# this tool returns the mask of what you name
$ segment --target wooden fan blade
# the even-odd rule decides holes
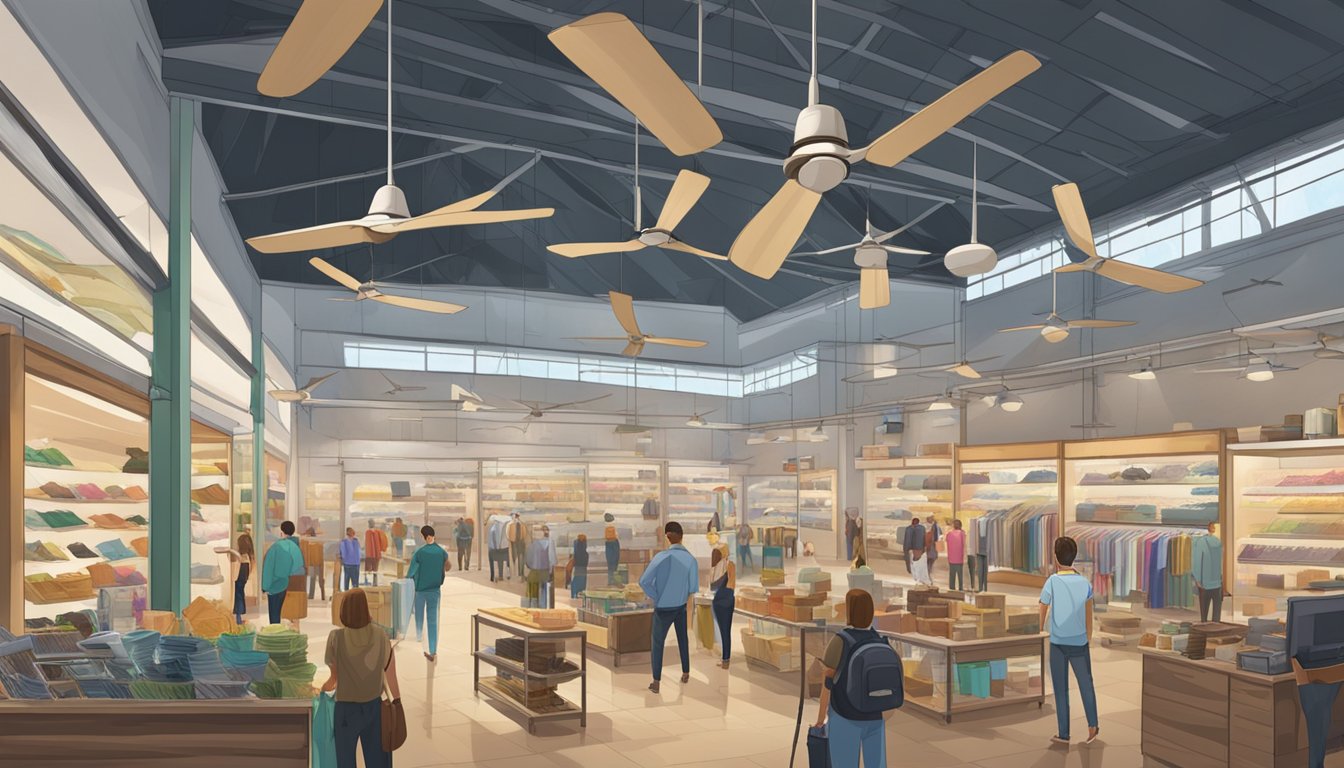
[[[1173,293],[1192,289],[1202,285],[1202,281],[1150,268],[1111,259],[1103,259],[1094,270],[1099,274],[1115,281],[1164,293]]]
[[[472,210],[441,213],[433,212],[410,218],[372,225],[371,229],[377,232],[397,234],[401,232],[445,227],[508,222],[551,217],[554,213],[554,208],[536,208],[532,209],[474,211]]]
[[[318,386],[327,380],[335,376],[337,372],[333,372],[322,376],[312,377],[302,389],[303,392],[311,393]]]
[[[631,295],[614,291],[609,291],[609,298],[613,311],[621,326],[629,335],[637,337],[644,336],[637,323],[633,307],[633,300]]]
[[[358,38],[382,6],[382,0],[304,0],[270,57],[258,80],[257,90],[264,95],[281,98],[295,95],[313,84],[333,66]]]
[[[674,154],[682,156],[698,153],[719,143],[723,138],[721,130],[702,104],[630,20],[621,14],[608,12],[595,14],[553,30],[547,37],[567,58],[631,112]]]
[[[890,130],[862,151],[869,162],[888,167],[894,166],[953,127],[959,122],[1037,69],[1041,64],[1035,57],[1024,51],[1015,51],[951,90]]]
[[[409,309],[442,314],[453,314],[465,310],[465,306],[451,303],[403,296],[381,294],[370,298],[383,303]]]
[[[598,341],[627,341],[629,337],[627,336],[581,336],[579,337],[566,337],[571,340]]]
[[[999,333],[1030,330],[1039,330],[1045,327],[1043,324],[1034,324],[1032,325],[1028,325],[1015,327],[1003,328],[998,330]]]
[[[1079,328],[1103,328],[1122,327],[1135,325],[1137,321],[1119,321],[1096,319],[1080,319],[1066,321],[1068,326]]]
[[[1060,273],[1070,273],[1075,272],[1090,271],[1096,266],[1097,262],[1101,261],[1100,257],[1090,257],[1087,261],[1083,262],[1066,264],[1056,268],[1054,271]]]
[[[547,246],[547,250],[567,258],[578,258],[587,256],[611,253],[620,253],[637,251],[647,247],[637,239],[624,242],[618,243],[570,243],[556,244]]]
[[[361,219],[327,224],[250,238],[246,242],[257,251],[266,254],[288,253],[309,250],[318,250],[362,243],[382,243],[390,239],[393,235],[370,230]]]
[[[648,343],[687,348],[701,348],[706,346],[707,342],[702,340],[698,340],[664,337],[648,336],[643,340]]]
[[[692,254],[707,259],[722,261],[726,261],[728,257],[701,249],[676,240],[671,240],[660,247]]]
[[[355,291],[359,291],[361,285],[360,281],[326,261],[318,257],[314,257],[309,259],[309,263],[321,272],[343,286]]]
[[[946,369],[950,372],[965,378],[976,379],[982,378],[982,376],[973,366],[968,363],[962,363]]]
[[[1098,258],[1091,226],[1078,186],[1074,182],[1052,186],[1052,194],[1067,236],[1074,246],[1083,251],[1092,258]],[[1059,271],[1076,271],[1061,267]]]
[[[659,229],[670,232],[676,227],[708,188],[710,181],[708,177],[690,170],[683,169],[679,173],[661,211],[655,226]]]
[[[860,283],[859,304],[861,309],[874,309],[887,306],[890,302],[890,280],[888,271],[884,269],[877,269],[865,268],[860,271]]]
[[[897,254],[918,255],[932,255],[929,251],[896,246],[883,245],[882,248],[888,252]]]
[[[632,342],[634,341],[628,343],[622,352],[622,355],[629,357],[635,357],[640,354],[644,347],[644,342]]]
[[[826,255],[856,249],[859,243],[830,248],[818,251],[808,252],[797,252],[790,255],[794,256],[811,256]]]
[[[810,190],[789,179],[740,232],[730,249],[729,259],[742,270],[764,279],[772,278],[785,261],[806,227],[821,199],[821,194]]]

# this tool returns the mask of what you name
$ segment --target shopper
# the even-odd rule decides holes
[[[928,534],[924,526],[920,524],[919,518],[914,518],[907,531],[908,548],[907,553],[910,559],[913,579],[918,584],[927,586],[933,583],[930,577],[927,558]]]
[[[542,525],[542,538],[534,540],[529,546],[525,558],[527,569],[527,597],[537,601],[537,607],[551,607],[547,596],[557,561],[557,556],[553,541],[550,537],[549,525]]]
[[[360,544],[354,527],[346,527],[346,537],[340,541],[339,553],[342,569],[342,590],[350,590],[358,586],[359,578],[359,568],[361,559]]]
[[[988,588],[988,562],[991,549],[992,526],[989,525],[989,521],[982,516],[972,522],[977,526],[976,553],[972,567],[976,573],[972,582],[978,582],[978,592],[985,592]]]
[[[406,576],[415,582],[414,609],[417,641],[424,642],[424,625],[427,619],[429,624],[428,635],[429,641],[424,657],[431,662],[437,661],[437,646],[441,592],[445,572],[451,568],[446,551],[435,542],[435,530],[427,525],[420,529],[425,544],[415,550]]]
[[[407,535],[407,526],[399,516],[390,524],[390,533],[393,545],[399,558],[403,557],[404,541]]]
[[[269,547],[263,562],[261,586],[267,595],[269,624],[275,625],[281,623],[281,610],[290,581],[291,576],[303,573],[303,556],[296,541],[292,538],[295,531],[295,524],[287,520],[280,523],[281,538]]]
[[[937,545],[942,536],[942,532],[934,516],[930,516],[929,520],[929,524],[926,528],[925,541],[925,550],[929,574],[929,582],[933,583],[933,572],[935,563],[938,557]]]
[[[589,555],[587,547],[587,536],[580,533],[576,538],[570,563],[572,567],[570,582],[570,593],[572,599],[578,599],[586,589],[589,563]]]
[[[739,526],[737,530],[737,536],[738,562],[744,566],[748,571],[755,569],[753,555],[751,546],[753,542],[753,531],[751,527],[747,522],[743,521]]]
[[[846,560],[852,561],[855,555],[854,550],[855,540],[857,536],[857,517],[850,514],[848,510],[845,516],[844,535],[846,543]]]
[[[454,539],[456,546],[458,570],[463,572],[470,568],[471,548],[474,539],[474,530],[471,524],[461,516],[457,521],[454,528]]]
[[[381,559],[388,548],[388,534],[375,526],[374,520],[369,520],[364,541],[364,569],[366,582],[371,578],[373,586],[378,586],[378,581]]]
[[[675,629],[682,670],[681,684],[687,684],[690,678],[689,649],[687,630],[687,603],[699,588],[698,565],[696,560],[682,544],[683,530],[678,522],[668,522],[663,530],[670,547],[655,555],[638,583],[654,606],[651,655],[653,680],[648,689],[655,694],[659,693],[665,644],[669,629]]]
[[[1088,726],[1087,744],[1091,744],[1099,734],[1096,700],[1092,677],[1089,643],[1093,624],[1093,592],[1090,582],[1073,568],[1078,546],[1072,538],[1066,536],[1055,539],[1054,546],[1056,572],[1047,579],[1040,596],[1040,624],[1050,633],[1050,654],[1049,663],[1059,731],[1050,741],[1059,744],[1068,744],[1070,738],[1068,672],[1070,666],[1077,680]]]
[[[527,527],[521,520],[519,512],[513,512],[506,529],[506,533],[510,551],[510,560],[513,571],[520,579],[524,577],[524,560],[527,546],[528,534]]]
[[[843,673],[852,666],[848,663],[857,649],[887,642],[872,626],[874,611],[872,596],[864,590],[852,589],[846,593],[847,628],[830,640],[823,654],[823,682],[816,728],[827,728],[830,767],[836,768],[859,768],[861,756],[864,768],[886,768],[885,720],[894,712],[894,707],[878,712],[858,711],[852,704],[845,693]]]
[[[1217,622],[1221,621],[1221,612],[1223,597],[1223,581],[1222,576],[1223,554],[1222,542],[1217,534],[1217,522],[1209,522],[1207,535],[1194,537],[1192,544],[1192,554],[1191,571],[1198,593],[1199,609],[1202,622],[1209,621],[1210,606],[1212,608],[1212,621]]]
[[[487,546],[490,569],[490,578],[492,582],[506,579],[506,570],[508,566],[508,543],[506,533],[506,524],[503,518],[494,515],[491,519],[487,535]],[[498,577],[496,577],[496,566],[498,566]]]
[[[607,571],[607,587],[616,586],[616,573],[620,562],[621,546],[617,534],[617,529],[613,524],[616,518],[610,513],[606,513],[603,518],[607,525],[604,532],[605,548],[605,556]]]
[[[364,768],[391,768],[393,756],[382,749],[381,693],[385,685],[394,704],[400,701],[399,683],[391,643],[383,630],[372,623],[365,592],[357,588],[346,593],[340,608],[341,628],[333,630],[328,637],[325,659],[331,673],[321,691],[336,693],[333,725],[337,768],[357,768],[356,745],[362,748]]]
[[[246,585],[249,579],[254,559],[254,547],[252,539],[247,533],[238,536],[235,550],[229,551],[234,589],[233,611],[237,625],[243,625],[243,616],[247,613],[246,600]]]
[[[308,577],[307,598],[312,601],[320,588],[321,600],[326,600],[325,587],[325,575],[323,567],[323,547],[318,537],[318,532],[313,526],[306,530],[300,544]]]
[[[920,518],[914,516],[905,530],[902,543],[907,573],[913,574],[914,550],[922,549],[923,535],[923,529],[920,525]]]
[[[965,565],[965,533],[962,529],[962,522],[958,518],[951,521],[952,529],[945,537],[949,576],[949,590],[965,589],[963,574]]]
[[[729,557],[727,547],[715,547],[711,554],[710,588],[713,594],[711,606],[714,618],[719,630],[722,649],[721,669],[729,669],[732,646],[732,625],[735,606],[736,568]]]

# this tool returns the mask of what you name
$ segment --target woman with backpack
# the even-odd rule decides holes
[[[833,768],[858,768],[862,754],[864,768],[886,768],[885,721],[903,702],[903,675],[900,658],[885,638],[872,628],[874,607],[871,595],[863,590],[851,589],[846,595],[848,626],[830,641],[823,656],[823,685],[816,729],[826,728],[830,763]]]

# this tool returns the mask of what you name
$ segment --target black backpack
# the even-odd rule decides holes
[[[840,716],[852,720],[878,720],[884,712],[901,707],[903,703],[903,665],[900,657],[890,643],[875,630],[848,628],[839,632],[844,648],[835,676],[826,682],[831,692],[831,705]]]

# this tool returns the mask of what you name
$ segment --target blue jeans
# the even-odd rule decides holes
[[[621,548],[618,540],[609,540],[605,542],[605,555],[609,587],[614,583],[616,573],[620,560],[620,556]]]
[[[722,646],[722,659],[726,661],[730,660],[732,647],[732,625],[735,606],[735,591],[727,587],[723,587],[715,591],[711,606],[712,612],[720,633]]]
[[[426,616],[428,613],[429,633],[429,640],[428,651],[430,655],[436,655],[439,624],[439,613],[441,594],[439,590],[416,591],[414,599],[414,607],[417,641],[423,641]]]
[[[949,562],[949,589],[953,590],[964,589],[964,584],[963,573],[964,565],[962,564]]]
[[[754,569],[755,566],[750,544],[738,544],[738,562],[743,568],[749,570]]]
[[[343,575],[342,591],[347,591],[355,588],[359,586],[359,564],[346,564],[342,563]]]
[[[1070,666],[1077,680],[1089,729],[1098,726],[1097,706],[1092,676],[1089,645],[1061,645],[1050,643],[1049,663],[1058,725],[1058,737],[1067,740],[1070,736],[1070,721],[1068,671]]]
[[[581,593],[586,590],[588,575],[587,570],[587,566],[580,567],[576,565],[573,574],[570,585],[571,599],[578,599]]]
[[[1299,699],[1307,726],[1308,734],[1309,761],[1308,768],[1324,768],[1326,745],[1331,723],[1333,705],[1341,687],[1341,683],[1327,684],[1313,684],[1298,686]]]
[[[267,602],[269,623],[273,625],[281,623],[281,612],[286,593],[284,591],[277,593],[267,593]]]
[[[689,646],[687,630],[687,608],[683,605],[675,608],[663,608],[655,609],[652,621],[652,641],[651,656],[653,679],[657,681],[661,680],[664,654],[664,647],[669,629],[675,628],[675,632],[683,674],[689,674],[690,669],[689,656]]]
[[[885,721],[881,719],[869,721],[850,720],[838,715],[832,707],[828,713],[827,723],[830,763],[833,768],[858,768],[861,752],[864,768],[886,768]]]
[[[336,702],[333,715],[333,727],[337,768],[356,768],[356,744],[362,747],[365,768],[392,768],[392,754],[381,750],[381,704],[379,698],[368,702]]]

